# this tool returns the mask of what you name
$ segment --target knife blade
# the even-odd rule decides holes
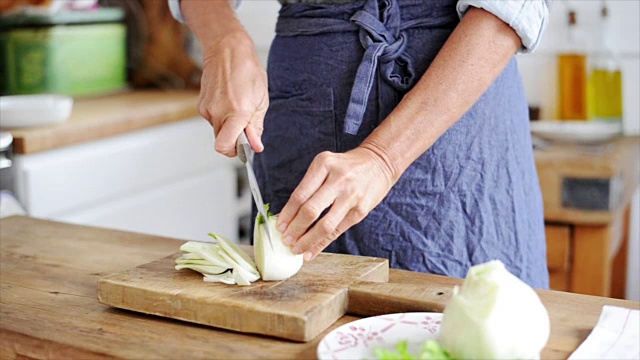
[[[254,152],[251,147],[245,132],[243,131],[238,138],[237,149],[238,158],[245,164],[247,171],[250,189],[252,194],[253,199],[259,213],[262,215],[266,223],[268,220],[268,214],[264,204],[255,174],[253,168],[253,158]],[[268,223],[265,228],[269,244],[272,250],[274,249]]]

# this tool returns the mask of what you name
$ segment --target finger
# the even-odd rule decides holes
[[[336,228],[336,232],[342,234],[350,228],[364,219],[364,216],[361,215],[361,211],[356,209],[351,209],[347,214],[343,220]],[[319,242],[312,246],[308,249],[304,251],[304,258],[306,261],[310,261],[316,258],[330,243]]]
[[[250,116],[242,114],[235,115],[235,114],[225,118],[219,130],[216,135],[216,139],[215,148],[217,152],[230,157],[236,156],[236,146],[237,140],[241,132],[245,129],[249,122]]]
[[[250,143],[253,150],[258,153],[264,151],[264,146],[261,140],[261,136],[263,132],[264,112],[259,111],[254,113],[252,117],[248,127],[245,129],[247,137]]]
[[[292,251],[297,254],[302,254],[307,252],[316,247],[321,250],[325,248],[336,239],[344,232],[340,227],[353,205],[347,201],[338,199],[334,202],[329,212],[319,221],[305,234],[298,240],[292,248]]]
[[[337,195],[334,187],[330,186],[325,183],[311,198],[300,207],[300,209],[285,231],[283,240],[286,245],[292,245],[303,235],[320,216],[322,212],[334,203]]]
[[[282,232],[285,232],[290,222],[298,212],[300,208],[323,184],[328,174],[327,169],[321,157],[322,153],[314,159],[301,182],[295,189],[279,215],[277,226],[278,230]]]

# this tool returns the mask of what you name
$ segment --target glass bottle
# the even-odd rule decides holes
[[[583,121],[588,119],[587,92],[588,88],[587,77],[587,66],[586,45],[580,29],[577,25],[577,16],[575,11],[571,10],[568,14],[568,23],[566,43],[564,47],[565,52],[558,54],[558,118],[561,120],[581,120]]]
[[[622,121],[623,106],[622,99],[622,75],[619,63],[612,50],[609,42],[611,34],[610,25],[610,20],[606,3],[603,2],[600,15],[600,28],[598,45],[592,57],[592,64],[590,73],[589,86],[590,117],[595,120],[599,121],[618,122]]]

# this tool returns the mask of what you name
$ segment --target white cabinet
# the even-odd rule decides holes
[[[219,233],[234,241],[238,239],[238,210],[236,169],[237,161],[215,153],[212,128],[203,119],[194,118],[78,145],[29,155],[15,155],[17,196],[31,216],[88,225],[98,226],[190,240],[208,240],[207,232]]]

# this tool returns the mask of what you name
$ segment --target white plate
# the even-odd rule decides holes
[[[22,128],[54,124],[63,122],[69,119],[73,106],[73,98],[67,96],[51,94],[41,94],[39,95],[24,95],[0,96],[0,127],[5,128]]]
[[[605,142],[621,135],[622,131],[622,124],[619,122],[612,122],[612,123],[592,121],[532,121],[530,124],[532,134],[545,140],[549,141],[569,143],[589,144]]]
[[[396,344],[401,341],[407,341],[409,353],[417,354],[424,343],[428,340],[435,340],[439,332],[442,314],[436,313],[420,312],[416,313],[404,313],[384,315],[357,320],[346,324],[332,331],[323,338],[317,347],[317,355],[319,360],[339,359],[376,359],[375,349],[380,348],[394,349]]]

